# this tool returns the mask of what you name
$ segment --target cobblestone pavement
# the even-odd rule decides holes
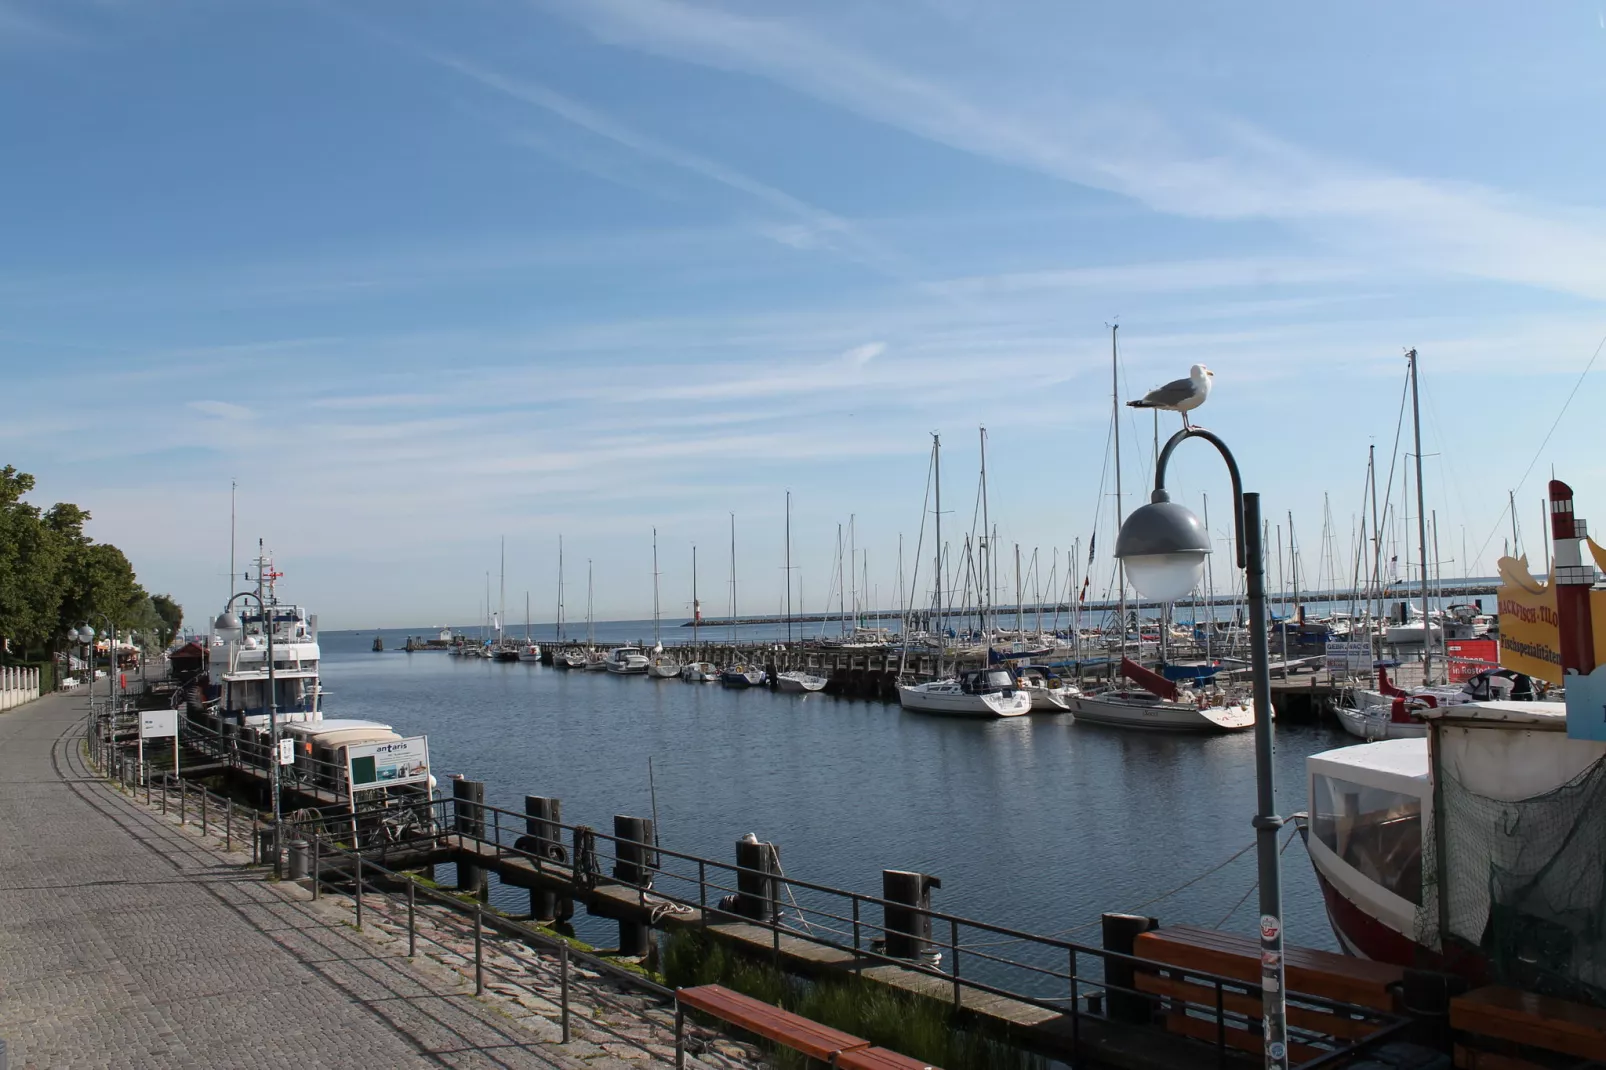
[[[279,1067],[527,1067],[587,1070],[671,1066],[661,1021],[647,1030],[649,1051],[580,1023],[569,1045],[550,1044],[551,1024],[537,1013],[520,1018],[473,996],[471,982],[439,963],[409,962],[383,931],[359,934],[343,923],[341,900],[331,897],[313,903],[295,886],[270,884],[215,842],[205,842],[88,773],[79,743],[85,701],[81,692],[47,697],[0,716],[0,1037],[8,1041],[11,1068]],[[720,1056],[698,1066],[731,1065],[743,1053],[719,1042]]]

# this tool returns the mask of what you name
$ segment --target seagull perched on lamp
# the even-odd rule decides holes
[[[1173,381],[1150,392],[1142,399],[1128,402],[1130,407],[1156,409],[1179,412],[1182,416],[1184,428],[1191,428],[1188,413],[1202,405],[1209,397],[1214,374],[1205,366],[1196,364],[1191,367],[1189,377]]]

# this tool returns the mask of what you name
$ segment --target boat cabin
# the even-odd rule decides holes
[[[1000,668],[963,671],[959,676],[959,685],[962,692],[970,694],[983,694],[1002,691],[1011,692],[1018,686],[1012,673],[1006,669]]]

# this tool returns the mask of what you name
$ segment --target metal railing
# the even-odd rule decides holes
[[[1084,1022],[1110,1023],[1112,1019],[1097,1009],[1113,998],[1172,1017],[1180,1015],[1211,1025],[1218,1065],[1225,1065],[1235,1040],[1259,1033],[1261,987],[1251,981],[1163,963],[1054,936],[1047,936],[788,876],[776,870],[751,868],[621,837],[583,825],[567,824],[468,800],[440,799],[431,802],[432,827],[415,842],[472,850],[479,858],[462,858],[467,864],[523,863],[535,873],[567,881],[577,896],[603,886],[634,888],[639,906],[657,927],[672,915],[706,930],[709,925],[747,924],[767,933],[770,952],[778,963],[796,940],[844,953],[844,967],[861,976],[866,966],[891,965],[941,982],[946,999],[957,1013],[972,1009],[985,994],[1068,1016],[1073,1056],[1080,1055]],[[1333,1066],[1399,1035],[1411,1022],[1375,1009],[1290,991],[1286,998],[1307,1023],[1329,1014],[1341,1033],[1368,1032],[1358,1040],[1308,1027],[1290,1026],[1289,1042],[1320,1052],[1319,1066]],[[916,937],[928,954],[912,959],[887,954],[880,938],[887,925],[865,916],[878,908],[921,919]],[[287,835],[321,839],[340,836],[347,814],[313,817],[287,825]],[[1164,973],[1170,993],[1210,992],[1208,998],[1190,999],[1186,994],[1160,994],[1137,987],[1136,975]],[[647,873],[640,883],[603,872],[610,861],[615,873]],[[551,858],[553,845],[564,847],[562,861]],[[767,880],[770,892],[756,896],[753,889]],[[1131,984],[1112,982],[1112,976],[1135,978]],[[929,997],[936,986],[920,986]]]

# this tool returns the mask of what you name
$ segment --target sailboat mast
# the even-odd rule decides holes
[[[1205,656],[1208,661],[1212,656],[1212,646],[1214,627],[1214,600],[1213,569],[1211,563],[1212,555],[1206,555],[1206,605],[1208,613],[1208,622],[1205,633]],[[1208,517],[1208,493],[1202,494],[1203,504],[1203,521],[1208,539],[1210,528]]]
[[[987,431],[982,425],[979,429],[980,451],[980,483],[982,514],[981,577],[980,621],[984,642],[990,634],[988,617],[993,593],[993,577],[992,572],[993,552],[992,533],[990,523],[986,471],[986,453]]]
[[[594,631],[593,608],[594,589],[593,580],[593,565],[592,560],[588,558],[587,607],[587,639],[588,649],[594,648]]]
[[[655,526],[652,530],[654,603],[654,625],[655,653],[661,649],[661,637],[659,587],[659,574],[656,538],[656,529]]]
[[[525,639],[527,645],[531,642],[530,602],[528,590],[526,593],[526,628]]]
[[[496,625],[498,643],[500,647],[503,624],[505,617],[505,535],[501,539],[499,575],[499,592],[498,613]]]
[[[1414,440],[1415,444],[1415,461],[1419,538],[1419,560],[1422,566],[1421,589],[1423,604],[1424,684],[1432,681],[1433,644],[1430,627],[1428,594],[1429,590],[1427,560],[1427,535],[1420,423],[1417,353],[1414,348],[1406,353],[1411,372]]]
[[[693,614],[693,627],[694,647],[698,642],[701,615],[700,610],[700,603],[697,590],[697,554],[696,545],[692,544],[692,574],[693,600],[692,604]]]
[[[934,623],[938,641],[938,676],[941,677],[943,638],[941,631],[943,580],[942,572],[941,507],[940,455],[940,435],[933,432],[933,465],[935,496],[935,517],[936,567],[934,572],[935,580],[935,610],[938,618]]]
[[[559,539],[558,556],[559,569],[558,586],[557,619],[555,623],[555,637],[561,641],[563,637],[564,609],[564,574],[562,537],[560,533]]]
[[[1014,543],[1014,561],[1017,613],[1016,611],[1018,637],[1023,636],[1024,632],[1023,623],[1023,605],[1022,580],[1020,564],[1020,548],[1019,543]]]
[[[1115,481],[1117,504],[1115,520],[1117,533],[1124,519],[1123,514],[1124,509],[1122,487],[1120,441],[1120,409],[1117,338],[1118,323],[1111,326],[1112,352],[1112,420],[1114,448]],[[1120,652],[1124,661],[1126,653],[1127,609],[1124,564],[1117,558],[1118,570],[1120,620],[1119,624]]]
[[[737,597],[735,536],[734,513],[730,513],[731,541],[731,578],[730,582],[731,594],[731,637],[733,644],[736,639]]]
[[[839,595],[839,634],[843,636],[847,634],[846,624],[845,587],[843,559],[842,553],[843,549],[842,526],[839,521],[838,527],[836,555],[838,560],[838,572],[837,583]]]
[[[787,641],[789,649],[793,639],[792,628],[792,584],[790,556],[791,545],[790,532],[791,502],[791,495],[789,489],[786,493],[785,555],[786,603],[787,631]]]
[[[856,514],[850,514],[850,519],[848,527],[848,557],[846,563],[848,582],[855,585],[855,589],[851,590],[848,601],[852,611],[855,627],[858,625],[859,611],[857,584],[856,523]]]

